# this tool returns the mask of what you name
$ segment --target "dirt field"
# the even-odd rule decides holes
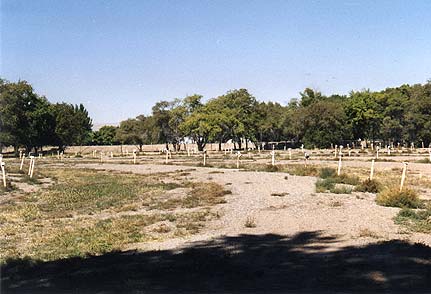
[[[130,164],[131,158],[104,156],[102,162],[95,158],[66,158],[63,162],[50,158],[40,160],[48,166],[92,169],[121,174],[162,175],[157,179],[165,184],[181,174],[181,181],[200,183],[215,183],[233,192],[224,196],[225,201],[210,208],[219,217],[210,219],[195,233],[148,241],[127,243],[120,251],[87,257],[76,257],[47,261],[37,261],[18,259],[9,262],[2,270],[2,287],[5,292],[50,292],[54,293],[74,291],[81,293],[98,291],[108,293],[121,291],[142,293],[147,292],[304,292],[397,291],[428,292],[431,287],[431,233],[417,232],[393,221],[401,208],[378,206],[375,201],[375,193],[353,192],[345,194],[317,193],[315,188],[316,176],[301,176],[283,172],[266,172],[258,169],[258,165],[266,165],[271,161],[269,153],[244,155],[241,159],[241,169],[236,169],[236,156],[222,153],[209,155],[206,167],[202,167],[202,156],[173,155],[165,165],[165,155],[139,156],[137,164]],[[382,157],[375,163],[376,177],[382,181],[398,183],[403,160],[409,160],[408,184],[419,190],[421,199],[431,200],[431,165],[416,162],[428,156],[424,153]],[[363,178],[368,176],[371,156],[367,153],[343,158],[343,172]],[[322,155],[314,154],[308,166],[337,167],[338,163],[328,152]],[[296,152],[290,161],[287,152],[277,154],[277,165],[304,165],[301,154]]]

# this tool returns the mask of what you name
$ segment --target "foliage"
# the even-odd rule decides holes
[[[92,133],[91,144],[94,145],[115,145],[119,143],[119,142],[116,137],[116,133],[118,128],[114,126],[104,126],[99,129],[99,130]]]
[[[50,104],[46,98],[35,93],[31,85],[24,81],[20,81],[13,83],[0,79],[0,144],[14,146],[16,154],[19,147],[25,147],[28,152],[33,150],[36,151],[46,145],[58,145],[62,150],[65,146],[72,145],[81,145],[87,143],[90,135],[92,123],[87,111],[82,104],[78,105],[72,105],[64,103],[58,104]]]
[[[404,189],[400,192],[397,188],[387,188],[378,194],[376,198],[376,203],[380,205],[385,206],[405,208],[419,208],[423,206],[423,202],[420,200],[416,191],[411,189]]]
[[[381,188],[381,184],[378,181],[374,180],[366,179],[358,185],[356,186],[355,191],[362,192],[377,193],[379,192]]]
[[[428,209],[416,211],[408,208],[401,209],[395,219],[395,223],[403,225],[410,229],[410,230],[425,233],[431,233],[431,207],[426,208]]]

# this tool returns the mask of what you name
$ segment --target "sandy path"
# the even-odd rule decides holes
[[[213,181],[225,186],[232,191],[232,195],[226,195],[227,203],[217,207],[223,213],[220,219],[209,224],[204,231],[196,235],[184,238],[173,239],[158,243],[133,244],[133,248],[146,249],[170,249],[180,247],[191,241],[203,241],[222,236],[235,236],[241,234],[270,234],[291,235],[306,231],[321,231],[323,235],[336,236],[337,240],[327,250],[336,249],[340,247],[354,245],[364,245],[375,241],[397,239],[423,243],[431,246],[431,236],[426,234],[408,233],[401,227],[395,225],[392,219],[400,209],[377,206],[374,201],[375,196],[367,193],[338,194],[322,193],[314,193],[314,186],[315,178],[294,176],[282,173],[257,172],[185,166],[148,164],[144,165],[104,164],[81,164],[76,167],[112,170],[144,174],[185,170],[191,174],[187,178],[198,181]],[[247,218],[252,218],[256,223],[256,228],[248,228],[244,226]],[[272,193],[289,193],[284,196],[273,196]],[[394,163],[381,162],[385,165]],[[214,173],[215,170],[224,173]]]

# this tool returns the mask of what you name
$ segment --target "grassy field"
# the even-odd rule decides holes
[[[0,206],[0,258],[2,262],[11,258],[31,257],[35,259],[50,260],[75,256],[95,255],[121,249],[134,243],[159,240],[196,233],[203,227],[206,221],[216,218],[218,214],[211,210],[212,206],[224,202],[224,194],[230,193],[216,183],[197,183],[184,180],[185,173],[176,174],[162,173],[143,176],[139,175],[82,169],[48,168],[37,175],[39,179],[30,181],[21,174],[20,181],[30,185],[38,186],[40,179],[49,178],[54,182],[48,188],[29,193],[17,192]]]

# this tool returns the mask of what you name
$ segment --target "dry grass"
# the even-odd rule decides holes
[[[406,188],[401,191],[395,187],[390,187],[392,188],[387,188],[378,194],[376,198],[376,203],[383,206],[397,207],[406,208],[419,208],[423,206],[423,202],[420,200],[416,191],[411,189]]]
[[[58,180],[48,189],[41,190],[35,193],[22,195],[2,204],[0,208],[0,263],[9,258],[30,256],[37,259],[48,260],[73,256],[97,255],[114,250],[118,250],[137,242],[146,242],[197,233],[203,228],[206,222],[219,216],[211,211],[211,207],[225,201],[223,196],[230,192],[216,183],[193,183],[180,181],[173,174],[168,178],[177,179],[173,182],[165,182],[161,180],[169,177],[165,174],[139,175],[80,169],[45,169],[44,175]],[[170,194],[179,196],[170,199]]]
[[[255,228],[257,226],[256,221],[254,217],[248,216],[246,219],[245,224],[244,222],[244,227],[249,228]]]

